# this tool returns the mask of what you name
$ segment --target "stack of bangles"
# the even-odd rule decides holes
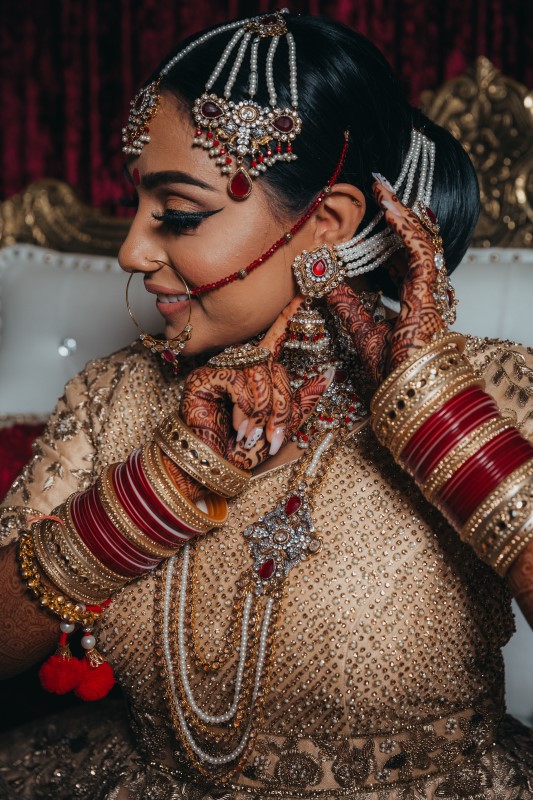
[[[533,445],[522,436],[509,420],[502,417],[494,399],[483,390],[484,383],[463,355],[465,339],[457,334],[447,334],[428,345],[394,370],[377,391],[371,402],[372,427],[379,441],[390,450],[397,463],[411,475],[427,499],[440,510],[457,531],[463,541],[471,545],[479,557],[503,576],[533,537]]]
[[[158,428],[152,441],[131,453],[127,461],[108,466],[90,489],[72,495],[49,515],[38,520],[21,536],[19,550],[23,578],[42,604],[66,621],[90,625],[99,614],[88,609],[100,606],[114,593],[131,581],[153,570],[163,558],[170,556],[191,538],[220,526],[226,521],[228,512],[227,498],[236,496],[246,488],[251,475],[235,467],[211,449],[188,428],[176,414],[171,414]],[[185,473],[210,491],[197,505],[179,490],[178,481]]]

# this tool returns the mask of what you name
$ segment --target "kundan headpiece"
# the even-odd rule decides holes
[[[156,79],[141,90],[132,102],[127,126],[123,129],[124,153],[128,155],[139,155],[145,143],[150,142],[149,123],[158,109],[160,82],[176,64],[198,46],[217,35],[236,29],[205,85],[205,92],[195,102],[192,110],[196,131],[193,145],[204,147],[220,168],[221,173],[229,175],[228,192],[233,199],[243,200],[251,194],[252,180],[278,161],[293,161],[296,157],[292,150],[292,142],[301,131],[302,122],[298,112],[296,52],[294,38],[288,30],[283,14],[289,13],[285,10],[223,25],[201,36],[182,50],[165,65]],[[281,36],[286,39],[288,51],[288,72],[291,102],[290,108],[278,106],[273,67],[275,56]],[[269,39],[265,62],[265,79],[270,106],[262,106],[254,100],[258,87],[259,78],[258,65],[260,42],[264,39]],[[247,99],[236,102],[231,99],[232,90],[247,52],[250,46],[250,66]],[[236,48],[237,52],[225,83],[222,97],[211,91]]]

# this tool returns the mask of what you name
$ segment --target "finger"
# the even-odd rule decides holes
[[[301,294],[297,294],[291,301],[281,312],[267,332],[260,345],[268,349],[273,355],[274,360],[277,360],[287,336],[287,332],[288,324],[291,318],[306,301]]]
[[[271,444],[269,454],[273,455],[278,452],[285,440],[287,428],[290,421],[291,411],[291,390],[289,378],[287,371],[279,363],[273,363],[272,368],[272,377],[273,393],[272,412],[267,424],[265,433],[267,441]]]
[[[413,267],[429,281],[434,270],[434,246],[431,235],[424,226],[418,216],[410,209],[405,207],[391,189],[384,183],[376,182],[373,186],[373,192],[377,201],[384,210],[387,223],[394,233],[401,238],[407,250],[409,265]]]
[[[375,323],[372,315],[365,307],[361,298],[344,283],[328,294],[328,302],[330,307],[339,318],[344,328],[350,336],[360,361],[370,372],[374,380],[379,382],[383,377],[385,368],[386,352],[391,324],[387,321]]]
[[[299,390],[295,393],[292,404],[292,412],[286,438],[296,433],[307,420],[315,409],[317,404],[324,393],[332,382],[335,374],[335,367],[330,367],[325,373],[315,376],[302,385]]]
[[[248,390],[252,398],[253,409],[249,416],[249,422],[245,432],[246,441],[244,445],[244,449],[252,449],[262,437],[272,411],[273,395],[271,364],[267,363],[248,368],[244,372]]]

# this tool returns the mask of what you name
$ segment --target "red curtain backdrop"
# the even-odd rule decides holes
[[[402,78],[413,103],[423,90],[437,87],[472,64],[478,54],[486,55],[507,74],[533,88],[533,0],[285,0],[255,0],[251,3],[234,0],[82,0],[4,0],[0,4],[0,74],[1,142],[0,199],[5,199],[38,178],[53,177],[68,181],[85,201],[110,212],[115,209],[122,193],[121,129],[131,97],[167,51],[185,37],[210,24],[221,23],[235,17],[267,12],[287,4],[291,11],[326,15],[342,21],[375,41]]]

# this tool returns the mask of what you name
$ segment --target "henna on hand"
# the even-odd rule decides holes
[[[375,198],[384,210],[387,224],[403,241],[408,257],[408,270],[400,290],[400,311],[395,320],[375,323],[358,296],[347,285],[341,285],[329,295],[328,300],[330,306],[339,317],[343,326],[350,336],[363,366],[367,368],[376,383],[380,383],[387,375],[419,349],[430,342],[436,332],[442,329],[444,324],[435,302],[434,293],[436,283],[435,248],[432,237],[414,212],[402,205],[397,196],[379,181],[373,188]]]

